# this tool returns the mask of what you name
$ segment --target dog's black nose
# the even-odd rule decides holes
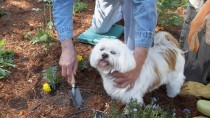
[[[108,58],[108,54],[104,53],[103,52],[102,57],[103,59]]]

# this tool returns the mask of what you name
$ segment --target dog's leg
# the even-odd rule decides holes
[[[133,100],[138,102],[139,104],[143,104],[143,99],[142,95],[138,95],[140,96],[132,96],[132,98]],[[129,103],[131,101],[126,102]]]
[[[139,104],[143,104],[143,99],[141,95],[138,99],[137,97],[137,101]]]
[[[168,78],[170,79],[166,85],[167,91],[168,98],[169,97],[173,98],[178,94],[179,94],[182,84],[183,85],[185,77],[183,74],[184,73],[180,73],[178,74],[177,78]],[[174,74],[172,75],[177,75],[177,74],[172,73]],[[172,76],[170,77],[174,77],[176,76]]]

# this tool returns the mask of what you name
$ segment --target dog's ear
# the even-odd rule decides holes
[[[94,54],[97,54],[98,46],[96,45],[91,52],[89,59],[90,61],[90,65],[95,68],[96,68],[96,55]]]
[[[133,54],[133,50],[132,52],[124,43],[121,48],[121,50],[119,60],[118,71],[122,73],[127,72],[135,68],[136,64]]]
[[[94,58],[93,53],[94,49],[93,49],[90,55],[90,59],[89,57],[90,61],[90,65],[95,68],[96,67],[95,60],[95,56]]]

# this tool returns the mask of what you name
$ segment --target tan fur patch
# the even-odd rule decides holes
[[[151,91],[159,87],[160,85],[160,79],[161,75],[157,67],[158,66],[154,66],[154,68],[153,68],[156,75],[155,81],[152,83],[153,84],[149,86],[148,91]]]
[[[155,64],[154,68],[153,68],[157,78],[160,78],[161,77],[161,73],[160,73],[158,68]]]
[[[176,54],[171,50],[166,50],[165,57],[165,59],[168,64],[170,70],[174,70],[175,69],[176,59]],[[167,32],[166,35],[165,35],[168,40],[169,41],[173,43],[179,48],[180,47],[177,39],[172,36],[174,35],[171,35],[171,34]]]
[[[169,70],[174,70],[175,69],[176,61],[176,54],[171,50],[166,50],[165,55],[165,59],[169,67]]]
[[[169,41],[174,43],[178,48],[180,47],[177,39],[174,37],[169,33],[167,33],[166,37]]]

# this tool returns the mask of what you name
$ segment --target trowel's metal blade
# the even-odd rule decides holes
[[[81,107],[83,102],[81,94],[79,88],[75,87],[71,87],[73,88],[71,89],[70,94],[72,98],[74,104],[79,110]]]

